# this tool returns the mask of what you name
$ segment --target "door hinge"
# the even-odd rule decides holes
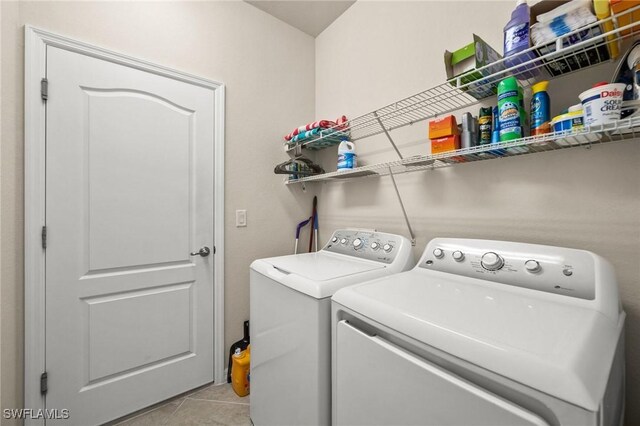
[[[42,244],[42,248],[45,249],[47,248],[47,227],[43,225],[41,233]]]
[[[42,373],[40,379],[40,391],[43,395],[47,393],[48,389],[48,376],[46,371]]]
[[[213,246],[213,253],[215,256],[216,252],[216,248],[217,247]]]
[[[41,81],[41,97],[45,102],[48,98],[48,79],[46,78],[42,78]]]

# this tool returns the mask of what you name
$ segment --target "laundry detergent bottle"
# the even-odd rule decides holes
[[[526,0],[517,0],[516,7],[511,14],[511,18],[504,28],[504,48],[505,66],[509,68],[536,58],[535,52],[519,53],[530,48],[530,9]],[[535,63],[533,63],[513,70],[512,72],[518,79],[523,80],[537,76],[538,72],[535,68]]]
[[[351,170],[357,167],[356,162],[355,144],[346,140],[343,140],[340,144],[338,148],[338,156],[337,171],[346,171]]]
[[[248,395],[250,392],[250,348],[250,344],[245,351],[237,347],[232,358],[232,369],[231,371],[232,387],[236,394],[241,397]]]

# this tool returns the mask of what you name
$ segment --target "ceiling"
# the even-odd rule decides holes
[[[320,1],[316,0],[312,1],[297,1],[245,0],[248,3],[314,37],[318,35],[354,3],[356,1]]]

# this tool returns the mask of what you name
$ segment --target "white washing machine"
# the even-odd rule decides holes
[[[252,263],[250,274],[251,395],[250,416],[255,426],[272,425],[328,425],[331,420],[331,315],[331,296],[338,290],[347,286],[407,270],[415,265],[412,254],[410,241],[400,235],[352,230],[337,230],[328,242],[319,252],[262,259]]]
[[[624,314],[619,301],[617,283],[611,265],[601,257],[586,251],[546,246],[494,241],[459,239],[434,239],[428,245],[417,266],[410,271],[340,290],[333,296],[332,317],[333,349],[333,424],[343,425],[622,425],[624,410]]]

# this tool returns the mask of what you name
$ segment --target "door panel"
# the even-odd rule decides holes
[[[47,103],[47,156],[46,221],[49,235],[46,253],[46,366],[49,378],[49,391],[46,397],[47,408],[69,408],[71,424],[88,425],[106,422],[213,380],[213,258],[188,255],[203,246],[213,247],[213,190],[214,90],[58,48],[47,46],[47,77],[49,81],[49,99]]]
[[[131,91],[98,91],[85,89],[87,106],[88,151],[89,177],[88,181],[89,239],[89,271],[130,266],[155,264],[172,261],[187,261],[191,244],[189,240],[191,181],[194,112],[178,107],[156,97]],[[116,212],[111,206],[118,206]]]
[[[89,370],[89,382],[95,382],[104,378],[139,368],[180,355],[193,353],[192,346],[193,315],[192,296],[193,282],[152,289],[86,299],[88,316],[87,339],[89,343],[88,360]],[[144,316],[139,315],[144,311]]]
[[[340,321],[337,325],[336,361],[334,366],[336,373],[334,417],[338,425],[462,425],[513,426],[517,425],[544,426],[548,424],[540,417],[396,346],[378,336],[370,336],[355,328],[345,321]]]

